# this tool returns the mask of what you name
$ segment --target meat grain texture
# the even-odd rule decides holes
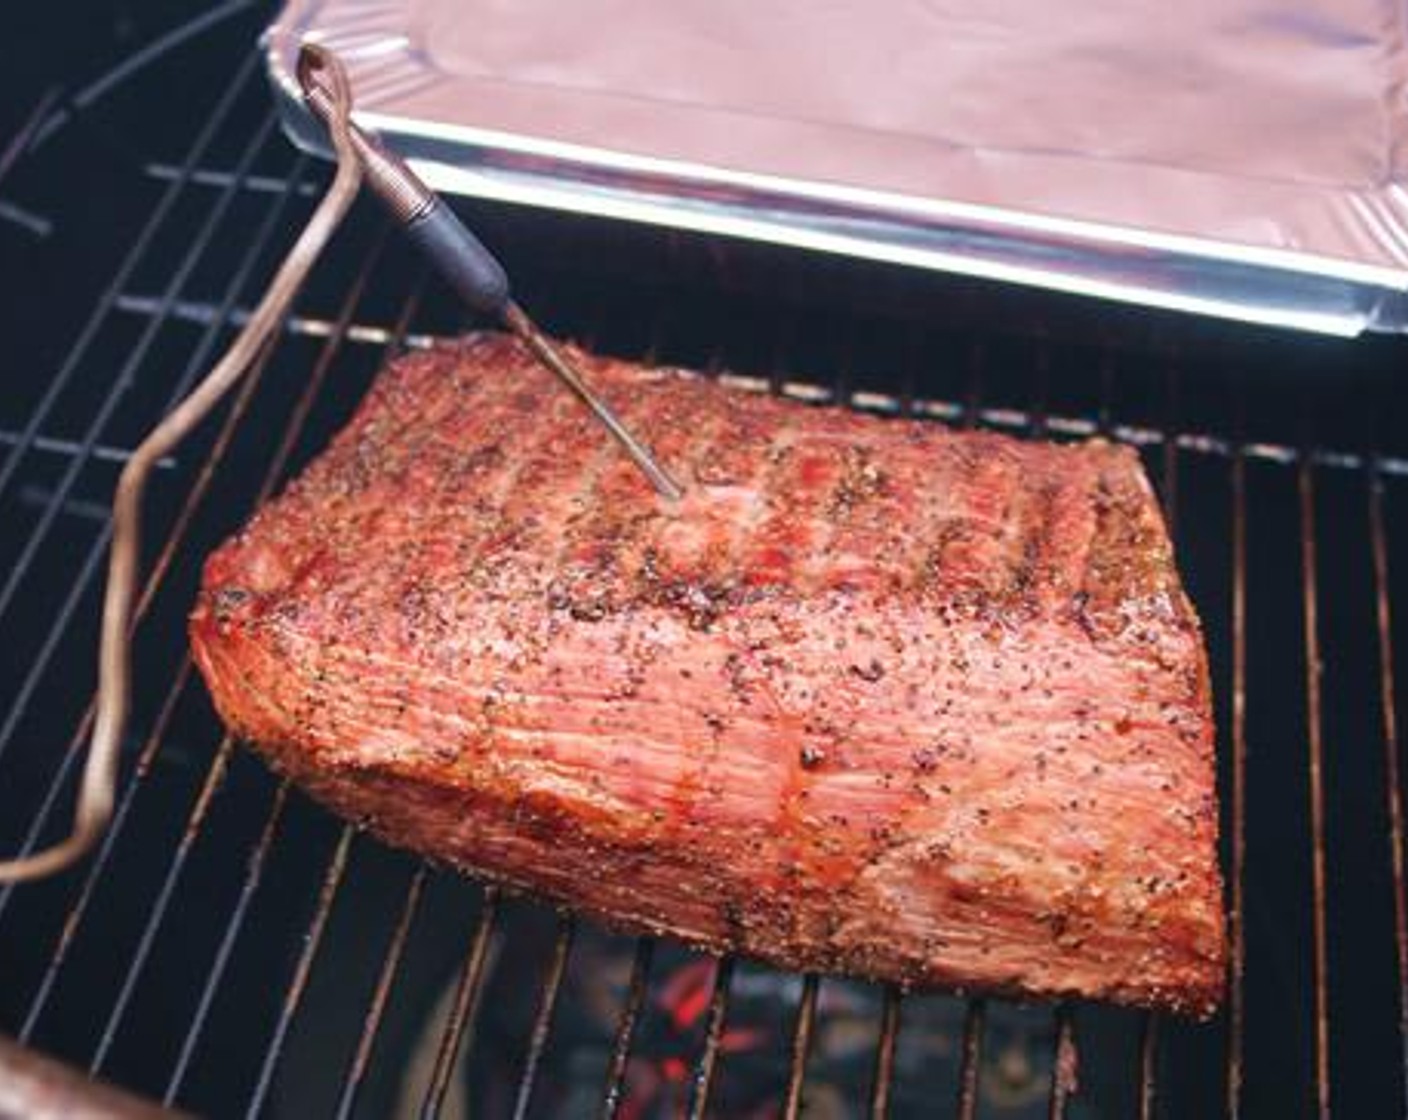
[[[687,374],[576,354],[592,381],[689,486],[678,505],[658,498],[597,424],[508,337],[486,333],[393,362],[325,453],[209,560],[190,630],[194,653],[223,719],[313,797],[396,845],[599,916],[618,928],[672,935],[712,951],[736,951],[788,968],[1038,997],[1076,996],[1209,1015],[1220,1000],[1225,955],[1209,684],[1198,621],[1180,586],[1158,507],[1133,451],[1099,442],[1060,446],[785,402]]]

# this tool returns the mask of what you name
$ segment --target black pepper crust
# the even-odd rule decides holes
[[[399,846],[637,929],[803,969],[846,972],[895,982],[1052,997],[1082,996],[1208,1015],[1220,999],[1224,953],[1209,687],[1198,621],[1180,586],[1159,512],[1134,452],[1097,441],[1063,447],[815,408],[724,389],[696,376],[578,355],[592,380],[691,488],[678,507],[659,501],[636,471],[510,339],[486,334],[394,362],[328,451],[209,561],[191,627],[194,654],[225,720],[316,798]]]

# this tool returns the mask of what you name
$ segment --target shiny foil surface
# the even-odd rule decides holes
[[[336,50],[351,70],[360,123],[378,130],[437,189],[771,241],[1228,317],[1345,334],[1408,329],[1408,242],[1404,6],[1382,0],[1305,0],[1297,4],[1202,0],[1066,6],[1004,0],[981,5],[912,0],[876,5],[854,0],[679,0],[666,4],[618,0],[289,0],[265,37],[269,66],[291,135],[308,148],[326,148],[300,103],[293,75],[298,44],[308,36]]]

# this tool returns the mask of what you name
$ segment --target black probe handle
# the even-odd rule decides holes
[[[409,236],[427,255],[444,278],[464,301],[480,312],[499,318],[503,316],[510,304],[510,287],[505,271],[493,255],[459,219],[450,208],[437,197],[432,200],[430,206],[412,219],[405,228]]]

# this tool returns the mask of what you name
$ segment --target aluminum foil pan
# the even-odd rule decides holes
[[[1007,0],[982,5],[902,0],[877,7],[862,0],[570,0],[288,0],[264,41],[288,131],[301,146],[326,152],[321,134],[303,110],[292,73],[299,43],[307,36],[335,49],[351,69],[359,123],[379,131],[435,189],[757,239],[1227,317],[1343,334],[1408,330],[1408,72],[1402,3],[1385,0],[1188,0],[1076,6]]]

